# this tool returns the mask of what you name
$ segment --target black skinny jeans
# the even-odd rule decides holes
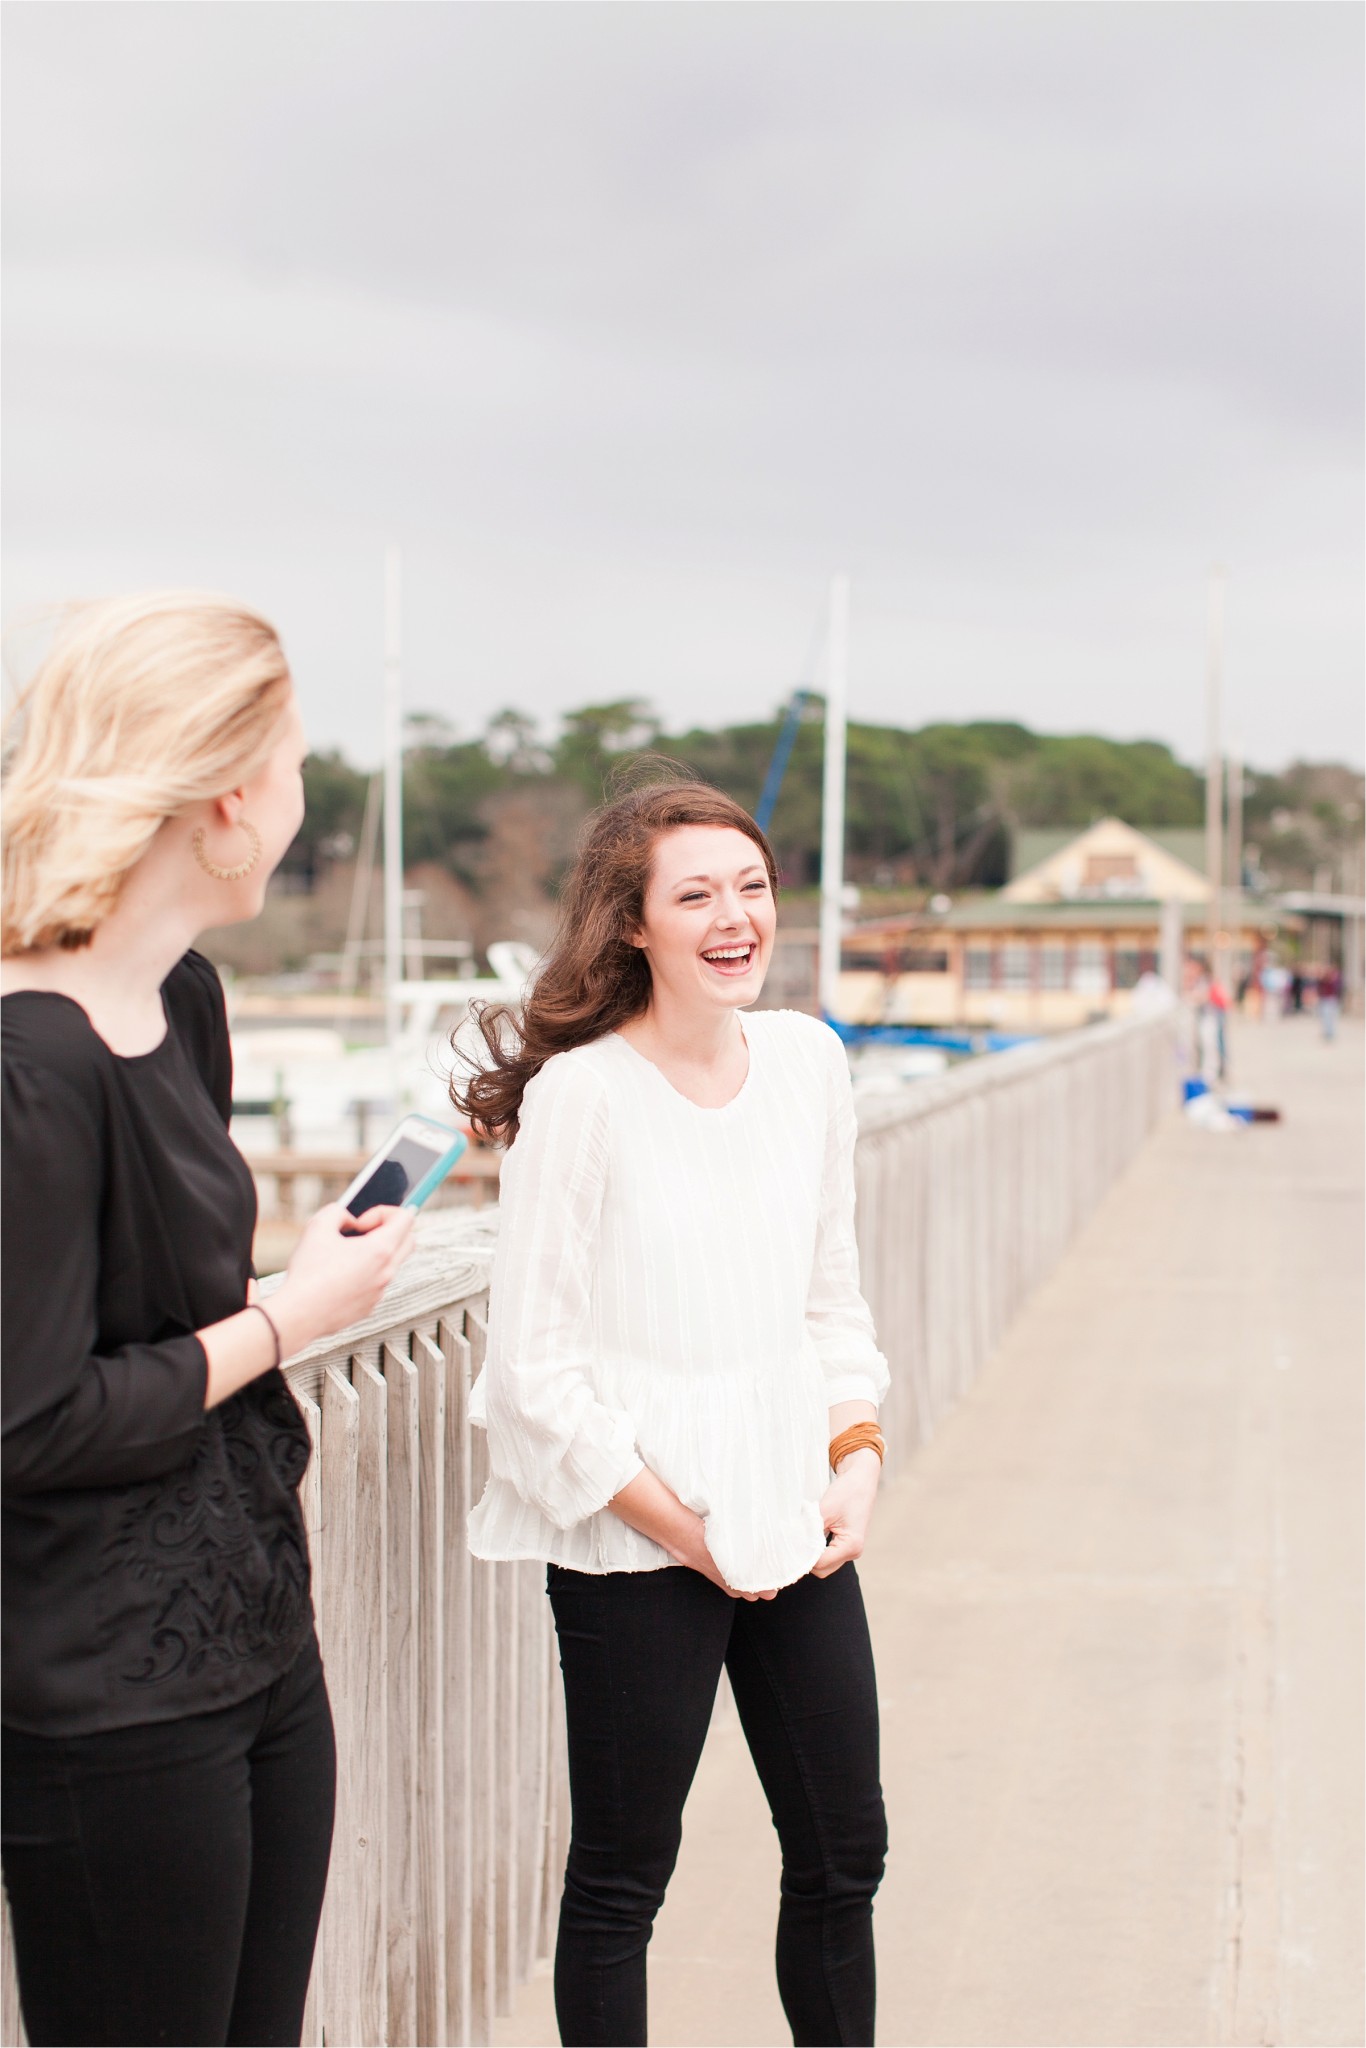
[[[739,1602],[687,1567],[593,1576],[551,1565],[547,1574],[565,1685],[573,1821],[555,1960],[555,1999],[562,2042],[576,2048],[633,2048],[647,2041],[646,1947],[679,1850],[683,1806],[702,1750],[723,1665],[780,1839],[782,1874],[776,1957],[779,1990],[797,2048],[873,2043],[875,1997],[872,1900],[884,1867],[886,1828],[879,1776],[877,1700],[870,1642],[856,1570],[849,1563],[828,1579],[804,1578],[768,1602]]]
[[[73,1738],[44,1738],[4,1728],[4,1876],[12,1910],[21,2005],[30,2042],[59,2048],[103,2048],[103,2044],[241,2044],[241,2048],[298,2044],[330,1852],[336,1771],[332,1723],[317,1641],[312,1637],[287,1673],[236,1707]]]

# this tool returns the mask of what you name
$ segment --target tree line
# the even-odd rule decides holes
[[[1011,721],[973,721],[908,728],[852,722],[847,735],[847,867],[851,879],[876,886],[944,889],[998,886],[1008,877],[1011,833],[1022,827],[1083,827],[1101,815],[1116,815],[1139,827],[1199,826],[1204,816],[1204,778],[1159,741],[1039,733]],[[646,700],[626,699],[571,710],[551,742],[518,710],[502,711],[476,739],[458,738],[432,713],[409,720],[404,766],[405,863],[434,862],[477,889],[486,842],[508,800],[552,802],[556,817],[576,820],[645,755],[662,755],[695,771],[754,810],[782,728],[780,719],[668,733]],[[1322,861],[1334,863],[1362,836],[1362,777],[1344,766],[1299,763],[1281,773],[1246,772],[1244,835],[1258,849],[1268,880],[1279,886],[1310,879]],[[804,703],[769,831],[787,884],[800,888],[818,879],[824,704],[813,692]],[[306,763],[307,817],[285,865],[307,886],[328,861],[352,858],[361,840],[370,778],[332,751]]]

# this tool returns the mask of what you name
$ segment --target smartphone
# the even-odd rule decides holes
[[[435,1120],[415,1113],[404,1117],[381,1150],[372,1157],[341,1196],[342,1205],[355,1217],[378,1205],[418,1208],[426,1201],[460,1158],[467,1146],[467,1138]]]

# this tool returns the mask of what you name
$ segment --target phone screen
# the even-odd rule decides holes
[[[357,1217],[378,1204],[400,1206],[408,1194],[441,1159],[446,1149],[444,1144],[428,1144],[410,1133],[400,1133],[361,1187],[346,1204],[349,1212]]]

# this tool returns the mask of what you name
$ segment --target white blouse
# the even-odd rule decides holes
[[[472,1552],[483,1559],[541,1558],[588,1573],[658,1569],[674,1560],[604,1506],[645,1464],[705,1520],[708,1545],[727,1583],[746,1592],[786,1585],[805,1575],[825,1547],[819,1500],[828,1482],[829,1406],[852,1398],[880,1402],[889,1378],[860,1289],[854,1227],[855,1113],[841,1041],[826,1025],[794,1011],[746,1013],[749,1070],[735,1098],[716,1109],[686,1099],[653,1064],[616,1032],[550,1059],[525,1090],[518,1136],[503,1162],[486,1365],[472,1393],[471,1419],[487,1428],[491,1480],[468,1522]]]

